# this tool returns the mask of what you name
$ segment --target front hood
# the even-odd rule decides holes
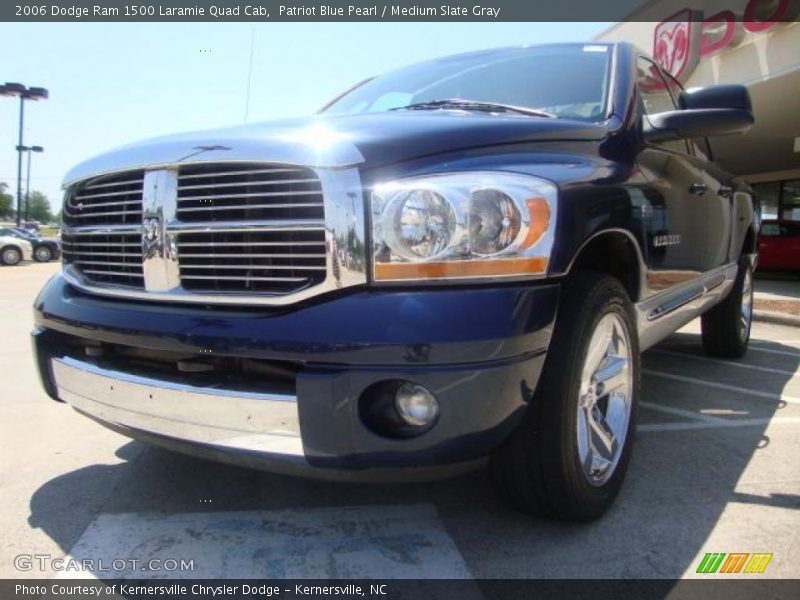
[[[338,168],[359,165],[375,167],[418,157],[477,147],[540,141],[565,140],[599,140],[607,133],[606,126],[576,121],[509,115],[495,115],[458,111],[399,111],[338,116],[317,115],[305,118],[244,125],[236,127],[179,134],[147,140],[124,146],[83,162],[66,174],[64,185],[98,174],[124,170],[194,162],[242,161],[265,161],[322,168]]]

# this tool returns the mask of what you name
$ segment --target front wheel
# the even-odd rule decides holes
[[[0,252],[0,260],[4,265],[9,266],[13,266],[18,264],[22,261],[22,256],[20,250],[12,246],[2,248],[2,252]]]
[[[639,385],[640,359],[633,307],[622,285],[615,278],[587,271],[574,274],[564,285],[559,313],[544,368],[534,397],[522,425],[492,457],[491,464],[495,480],[514,505],[525,511],[566,520],[586,521],[599,517],[611,506],[622,484],[631,454]]]
[[[702,341],[704,349],[708,355],[724,358],[740,358],[746,353],[749,343],[752,320],[753,302],[753,276],[751,264],[747,257],[742,257],[739,264],[737,275],[733,288],[723,302],[715,306],[704,314],[701,319]]]

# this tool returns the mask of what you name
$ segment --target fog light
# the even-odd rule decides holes
[[[433,423],[438,416],[439,412],[438,402],[433,394],[425,388],[419,385],[411,383],[404,383],[398,387],[395,396],[395,404],[398,414],[407,424],[419,427],[427,426]]]

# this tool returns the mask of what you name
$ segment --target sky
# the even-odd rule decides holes
[[[159,135],[311,114],[337,94],[365,78],[418,61],[460,52],[515,44],[589,40],[612,23],[365,23],[154,23],[0,23],[0,82],[17,82],[50,90],[49,100],[25,103],[24,144],[44,146],[45,153],[32,155],[31,189],[46,193],[55,211],[61,206],[61,179],[78,162],[116,146]],[[0,177],[15,194],[19,99],[0,96]]]

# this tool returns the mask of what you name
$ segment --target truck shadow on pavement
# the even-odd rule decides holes
[[[313,481],[213,463],[134,442],[125,442],[117,449],[118,464],[90,465],[50,480],[37,490],[30,501],[29,525],[44,530],[67,554],[99,514],[124,514],[169,518],[196,513],[229,514],[234,511],[296,511],[295,522],[314,509],[342,510],[357,506],[407,506],[409,527],[413,527],[415,505],[431,504],[474,578],[671,578],[694,572],[704,552],[776,552],[769,574],[792,573],[788,554],[774,545],[786,544],[796,521],[800,498],[792,492],[797,458],[774,448],[766,426],[772,417],[800,416],[800,406],[790,400],[800,396],[800,382],[796,378],[800,349],[775,342],[762,342],[741,361],[747,368],[704,359],[697,334],[679,333],[645,354],[642,399],[634,454],[626,483],[613,509],[603,518],[590,524],[566,524],[535,518],[513,511],[495,493],[486,467],[436,483],[364,484]],[[192,557],[194,543],[190,535],[181,541],[180,555]],[[798,430],[789,423],[770,428],[781,436]],[[732,423],[748,418],[753,424]],[[253,577],[270,576],[258,571]]]

